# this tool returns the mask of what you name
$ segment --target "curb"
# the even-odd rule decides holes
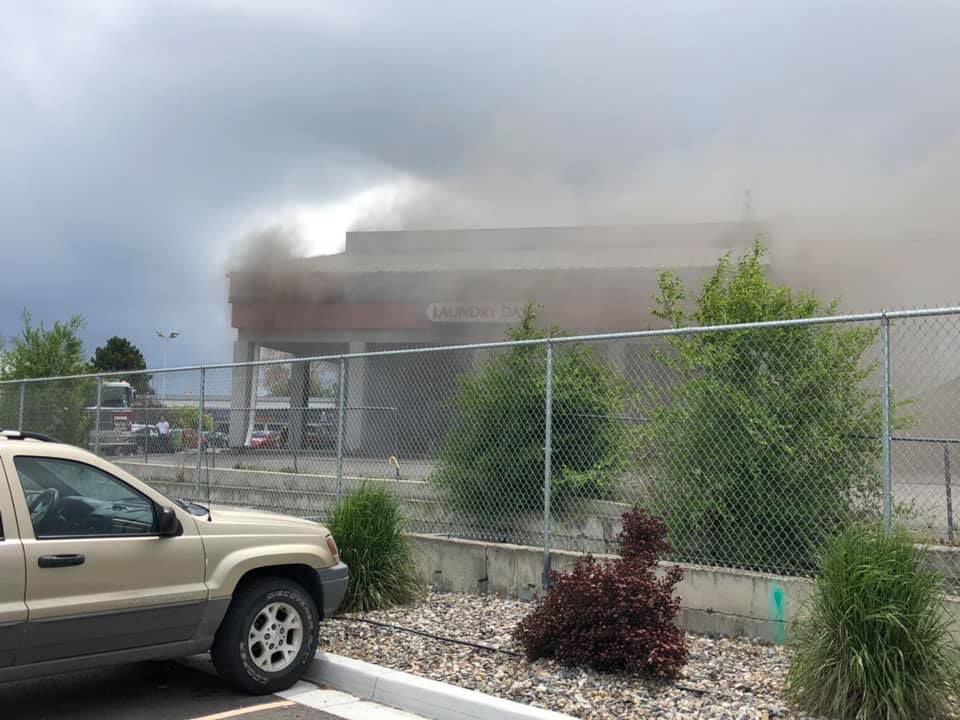
[[[530,706],[379,666],[330,653],[318,652],[304,675],[305,679],[318,684],[328,686],[355,696],[422,716],[431,720],[574,720],[571,716]]]

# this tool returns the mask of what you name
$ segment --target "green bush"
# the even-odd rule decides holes
[[[90,433],[94,426],[95,414],[92,409],[96,402],[96,382],[87,378],[27,384],[23,430],[43,432],[63,442],[81,447],[89,447]]]
[[[381,609],[412,602],[418,598],[421,590],[410,544],[404,533],[405,523],[398,498],[383,488],[364,485],[360,490],[343,498],[333,511],[328,526],[337,543],[341,558],[349,567],[350,575],[346,597],[341,607],[341,611],[363,611]]]
[[[662,391],[649,393],[646,438],[653,465],[653,510],[666,519],[678,557],[697,562],[793,574],[810,574],[819,547],[852,520],[880,510],[881,413],[878,382],[868,382],[877,365],[865,359],[876,338],[875,328],[859,325],[811,325],[685,335],[671,338],[668,350],[657,356],[674,377],[665,399]],[[693,313],[683,309],[688,290],[670,273],[661,274],[657,314],[678,327],[806,318],[833,314],[837,303],[823,304],[815,296],[773,284],[766,276],[763,247],[760,242],[734,267],[725,255],[697,295]]]
[[[958,698],[957,648],[951,646],[941,578],[924,566],[923,558],[904,531],[886,531],[878,526],[853,525],[831,543],[823,555],[813,593],[806,608],[808,615],[796,625],[790,644],[793,651],[786,685],[791,699],[806,712],[842,720],[905,720],[944,717]]]
[[[169,407],[161,409],[159,413],[153,413],[159,417],[165,418],[173,428],[189,429],[195,432],[198,426],[200,420],[199,415],[199,408],[195,407]],[[205,413],[203,417],[203,431],[208,432],[215,430],[216,426],[213,416]],[[196,447],[195,436],[192,447]]]
[[[452,402],[458,415],[440,450],[440,468],[433,478],[455,511],[483,519],[485,527],[504,525],[517,516],[543,512],[544,448],[546,385],[546,354],[544,345],[512,347],[492,355],[473,370],[461,376]],[[562,344],[554,349],[552,464],[551,508],[559,516],[578,499],[607,497],[615,489],[635,447],[635,435],[621,418],[632,391],[601,354],[582,344]],[[518,326],[507,331],[510,340],[530,340],[563,334],[555,328],[545,332],[535,328],[536,309],[528,304]]]

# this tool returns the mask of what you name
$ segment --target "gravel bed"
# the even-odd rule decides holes
[[[717,718],[740,720],[810,717],[789,708],[782,692],[788,659],[780,648],[748,640],[718,639],[688,634],[689,662],[676,682],[664,683],[630,676],[566,668],[548,659],[529,664],[511,636],[516,623],[530,610],[530,603],[488,596],[431,593],[418,606],[361,614],[349,614],[321,624],[320,647],[324,650],[590,720],[634,718]],[[491,652],[375,625],[361,620],[385,623],[436,635],[489,646],[507,652]]]

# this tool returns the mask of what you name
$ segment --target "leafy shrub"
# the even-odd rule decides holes
[[[405,523],[398,498],[385,489],[367,485],[343,498],[333,511],[328,527],[337,542],[341,558],[351,568],[348,588],[341,611],[363,611],[380,609],[412,602],[420,596],[420,586],[410,544],[404,533]]]
[[[682,569],[673,565],[661,579],[655,575],[657,556],[670,549],[664,522],[641,509],[624,514],[624,528],[619,538],[623,557],[606,564],[599,563],[589,555],[579,560],[570,573],[551,572],[551,586],[541,603],[519,623],[515,633],[529,660],[551,657],[565,664],[607,671],[621,671],[665,677],[673,676],[686,662],[685,632],[674,623],[679,608],[680,599],[673,596],[674,587],[682,578]]]
[[[55,322],[50,329],[41,324],[34,325],[30,313],[24,310],[22,314],[22,329],[19,335],[12,338],[9,348],[0,347],[0,380],[11,380],[75,375],[88,372],[81,335],[86,321],[75,315],[65,322]],[[80,446],[87,446],[94,419],[93,413],[87,409],[95,404],[96,383],[88,377],[74,379],[32,383],[25,386],[23,417],[23,429],[46,433],[64,442]],[[18,428],[20,418],[20,386],[13,384],[3,386],[0,396],[0,419],[4,428]]]
[[[943,606],[944,594],[940,578],[926,567],[918,550],[904,531],[886,531],[880,526],[853,525],[830,544],[824,553],[813,593],[807,604],[808,615],[796,625],[792,644],[792,660],[788,675],[788,693],[805,712],[846,720],[877,719],[900,720],[942,717],[950,707],[950,694],[958,692],[956,658],[957,648],[952,648]]]
[[[188,447],[196,447],[196,429],[200,420],[198,407],[169,407],[162,410],[159,415],[167,420],[173,428],[180,428],[193,431],[192,445],[188,445]],[[215,430],[216,424],[212,415],[203,414],[203,430],[207,432]]]
[[[458,415],[440,450],[441,466],[433,478],[456,511],[484,519],[489,527],[526,513],[543,513],[544,433],[546,390],[546,351],[542,345],[512,347],[489,357],[478,368],[460,377],[453,403]],[[614,490],[636,444],[635,434],[619,419],[632,392],[607,360],[586,345],[566,344],[554,349],[551,509],[559,516],[577,499],[606,497]],[[545,332],[535,328],[536,309],[528,304],[518,326],[507,331],[510,340],[526,340],[562,335],[556,327]]]
[[[666,518],[679,557],[697,562],[793,574],[811,573],[819,547],[853,520],[878,511],[880,504],[881,411],[878,392],[866,382],[877,365],[864,360],[875,339],[876,329],[860,326],[812,325],[697,334],[670,338],[669,351],[657,356],[675,377],[667,398],[650,393],[646,437],[654,465],[654,510]],[[823,304],[815,296],[773,284],[766,276],[763,245],[759,242],[733,267],[727,254],[705,281],[691,313],[683,308],[688,292],[677,277],[667,272],[660,275],[657,314],[677,327],[805,318],[833,314],[837,303]]]

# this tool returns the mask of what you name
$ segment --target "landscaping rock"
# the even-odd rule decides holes
[[[512,636],[516,623],[532,609],[528,602],[486,596],[432,593],[418,606],[334,618],[321,626],[320,649],[528,704],[561,712],[587,720],[620,720],[624,718],[652,718],[746,720],[777,718],[808,718],[788,706],[783,692],[788,660],[783,649],[750,640],[710,638],[688,634],[689,662],[675,681],[668,682],[561,666],[553,661],[527,662]],[[485,646],[488,650],[442,641],[426,635],[433,635]],[[364,621],[400,626],[408,631],[370,624]]]

